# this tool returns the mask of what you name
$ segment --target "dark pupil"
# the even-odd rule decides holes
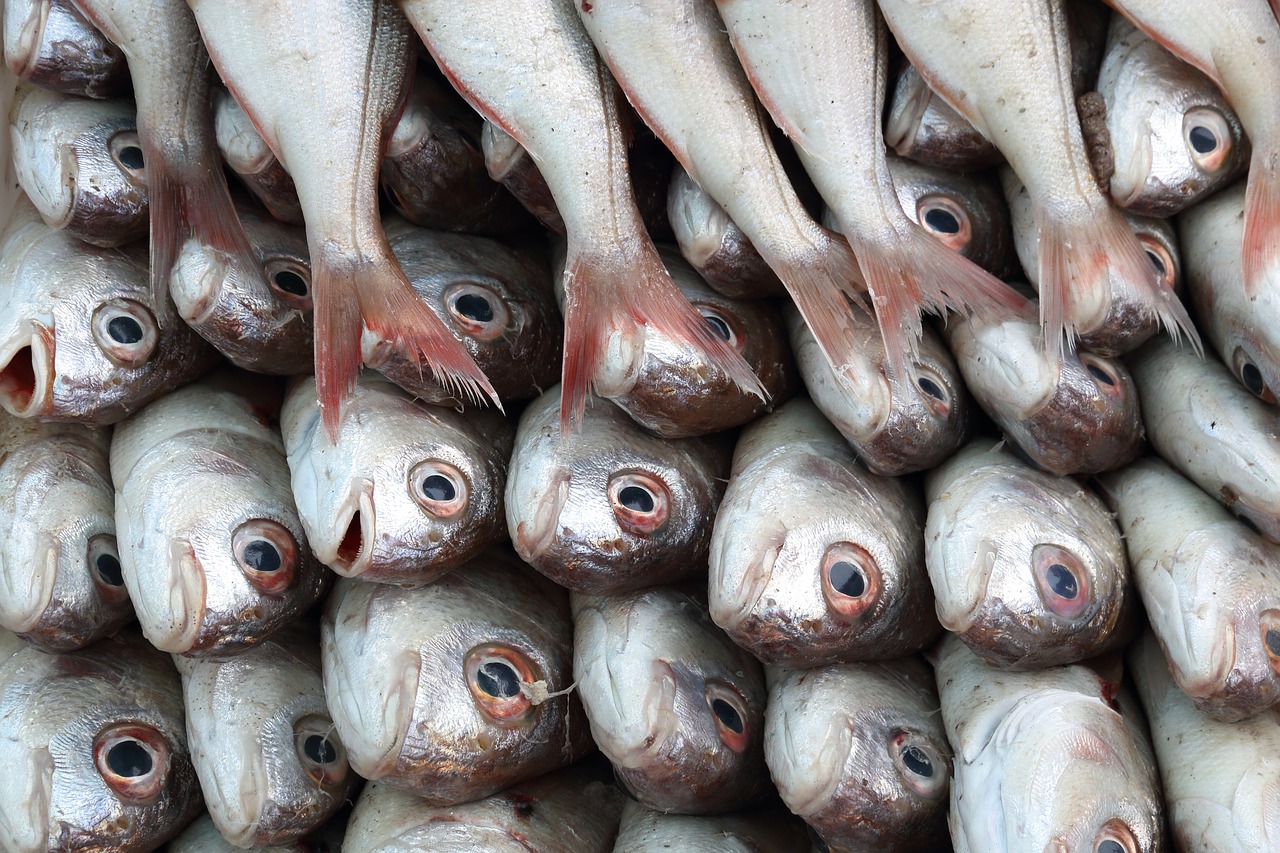
[[[258,572],[269,573],[279,570],[282,564],[281,555],[274,545],[267,541],[259,539],[249,542],[245,547],[243,553],[244,562],[251,569]]]
[[[902,753],[902,760],[905,767],[915,775],[931,779],[934,773],[932,762],[922,750],[913,745],[906,748]]]
[[[493,320],[494,314],[492,307],[487,299],[482,296],[473,294],[465,294],[458,297],[455,302],[455,307],[459,314],[471,320],[478,322],[489,322]]]
[[[648,513],[654,511],[655,505],[653,496],[646,490],[637,486],[627,486],[620,491],[618,498],[620,503],[626,508],[635,512]]]
[[[1204,154],[1209,153],[1215,150],[1218,144],[1217,136],[1210,130],[1202,126],[1194,126],[1189,132],[1189,140],[1194,150],[1198,153]]]
[[[1167,271],[1164,261],[1159,254],[1151,250],[1147,250],[1146,253],[1154,268],[1160,276],[1164,276]]]
[[[918,387],[928,395],[940,401],[944,400],[944,395],[940,387],[935,382],[928,378],[922,376],[917,379]]]
[[[119,162],[126,168],[134,170],[142,169],[144,165],[144,158],[142,150],[137,146],[127,146],[119,149]]]
[[[134,318],[127,316],[118,316],[111,319],[108,323],[107,331],[111,338],[119,344],[133,344],[142,340],[143,330],[140,323]]]
[[[960,223],[953,213],[941,208],[931,208],[925,214],[924,219],[926,224],[934,231],[946,234],[957,234],[960,230]]]
[[[1241,378],[1246,388],[1252,393],[1256,395],[1261,395],[1265,389],[1265,384],[1259,370],[1256,365],[1250,362],[1246,362],[1241,369]]]
[[[337,751],[325,737],[313,733],[304,740],[303,749],[307,757],[314,762],[322,765],[334,762],[337,757]]]
[[[1093,364],[1088,364],[1086,368],[1092,377],[1109,386],[1114,386],[1115,382],[1113,378],[1105,371]]]
[[[717,698],[712,701],[711,708],[718,719],[725,727],[738,734],[743,732],[743,722],[737,710],[725,700]]]
[[[424,496],[430,500],[440,502],[452,501],[456,496],[456,489],[453,483],[445,477],[440,475],[432,475],[423,480],[422,489]]]
[[[727,323],[720,317],[713,314],[703,314],[704,319],[719,336],[726,341],[732,341],[732,333]]]
[[[1065,599],[1072,600],[1078,595],[1078,586],[1075,577],[1065,566],[1055,563],[1049,567],[1047,574],[1050,587],[1054,593]]]
[[[150,772],[153,766],[153,761],[151,755],[141,744],[133,740],[124,740],[111,747],[106,756],[107,766],[115,775],[126,778],[134,778],[146,775]]]
[[[829,571],[829,580],[834,589],[844,595],[854,598],[859,597],[865,593],[866,582],[862,573],[852,563],[841,561],[832,565]]]
[[[477,675],[477,682],[480,689],[486,694],[499,698],[510,698],[516,696],[519,692],[519,679],[513,668],[507,664],[492,661],[481,665]]]
[[[289,270],[282,270],[276,273],[273,280],[277,287],[282,291],[289,294],[299,296],[304,296],[308,293],[307,281],[299,274]]]
[[[1273,629],[1269,629],[1265,635],[1265,642],[1269,653],[1275,656],[1280,656],[1280,631]]]
[[[1111,839],[1106,839],[1100,843],[1097,849],[1097,853],[1125,853],[1124,848],[1119,842]]]
[[[108,554],[103,554],[98,556],[95,562],[96,569],[102,579],[108,584],[114,586],[119,586],[123,584],[121,563],[115,556]]]

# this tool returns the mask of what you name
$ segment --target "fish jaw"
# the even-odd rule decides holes
[[[10,341],[9,345],[0,350],[0,404],[10,413],[18,417],[33,417],[48,413],[52,407],[55,372],[56,335],[54,329],[37,320],[31,320],[31,334]]]
[[[121,561],[126,566],[124,578],[145,636],[159,650],[175,654],[185,654],[196,645],[205,615],[205,579],[203,569],[190,542],[175,539],[169,546],[167,558],[159,557],[159,565],[145,571],[144,577],[128,570],[129,561]],[[158,595],[143,588],[159,583],[168,594]],[[144,553],[138,564],[151,561]]]

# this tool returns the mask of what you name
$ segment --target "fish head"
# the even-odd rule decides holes
[[[50,89],[93,98],[103,98],[127,93],[130,87],[129,72],[124,52],[88,21],[74,3],[63,0],[14,0],[7,3],[3,31],[3,53],[6,65],[15,75]]]
[[[1276,405],[1280,391],[1280,342],[1270,330],[1278,327],[1271,323],[1280,323],[1280,300],[1269,287],[1258,288],[1257,293],[1247,297],[1247,305],[1237,309],[1233,305],[1234,300],[1215,294],[1217,288],[1239,288],[1228,281],[1216,282],[1211,275],[1202,281],[1197,298],[1197,307],[1211,328],[1224,362],[1235,378],[1252,394],[1265,402]]]
[[[903,157],[930,163],[945,168],[966,171],[997,165],[1002,159],[1000,151],[972,125],[934,92],[915,68],[907,63],[898,75],[891,94],[884,134],[886,145]]]

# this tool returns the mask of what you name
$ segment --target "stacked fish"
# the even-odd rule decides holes
[[[3,0],[7,223],[0,235],[0,749],[0,845],[6,850],[579,851],[724,850],[1280,850],[1280,236],[1280,22],[1264,0],[1078,2],[675,0]]]

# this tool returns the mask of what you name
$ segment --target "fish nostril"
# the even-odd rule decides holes
[[[337,555],[339,560],[348,565],[355,562],[363,549],[363,538],[361,513],[358,509],[353,515],[349,524],[339,545]]]
[[[26,409],[35,393],[35,376],[33,351],[31,345],[18,349],[0,372],[0,392],[9,398],[14,409]]]

